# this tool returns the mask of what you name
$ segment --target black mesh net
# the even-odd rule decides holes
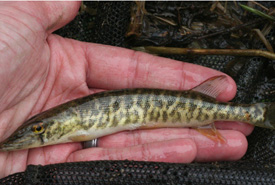
[[[206,164],[202,163],[184,164],[175,164],[148,162],[126,161],[95,161],[91,162],[67,163],[43,166],[38,166],[30,165],[24,173],[19,173],[2,179],[1,184],[42,184],[46,185],[55,184],[133,184],[146,184],[150,185],[155,184],[220,184],[240,184],[244,185],[253,184],[273,184],[275,180],[273,175],[275,166],[274,163],[260,162],[253,163],[251,162],[226,163]]]
[[[234,162],[225,162],[203,163],[181,164],[131,161],[99,161],[57,164],[44,166],[28,166],[25,172],[13,174],[0,180],[0,184],[275,184],[275,130],[256,128],[248,138],[249,145],[247,153],[241,160]],[[131,20],[131,7],[136,6],[135,2],[85,2],[86,10],[81,10],[75,20],[55,33],[63,36],[79,40],[130,48],[134,46],[164,44],[168,46],[177,46],[189,47],[193,38],[194,39],[216,33],[204,31],[198,34],[188,35],[184,37],[180,36],[171,26],[167,28],[157,22],[153,21],[151,15],[144,18],[146,28],[150,30],[150,22],[154,22],[152,30],[158,33],[169,33],[169,38],[162,38],[158,41],[159,35],[149,34],[145,30],[141,31],[141,36],[137,38],[135,36],[125,37]],[[208,56],[162,55],[165,57],[206,66],[226,73],[233,77],[237,84],[238,90],[237,94],[233,101],[245,103],[275,101],[275,61],[261,57]],[[202,17],[207,17],[211,20],[217,20],[215,16],[203,9],[209,9],[213,2],[198,3],[194,2],[146,2],[146,9],[158,17],[164,12],[169,21],[176,18],[171,12],[176,11],[183,11],[184,17],[180,20],[180,24],[186,24],[190,26],[196,20]],[[224,28],[219,35],[200,41],[200,45],[218,48],[227,48],[232,46],[243,49],[248,48],[267,50],[262,42],[251,40],[245,35],[238,39],[227,40],[232,33]],[[250,19],[257,20],[251,23],[262,29],[267,21],[248,12],[249,16],[241,17],[242,21],[249,23]],[[274,29],[273,27],[265,37],[274,49]],[[274,7],[274,2],[260,2],[267,7]],[[240,10],[235,10],[233,6],[230,11],[240,15]],[[211,45],[206,45],[212,40]]]

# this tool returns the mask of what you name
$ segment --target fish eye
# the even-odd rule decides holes
[[[36,134],[40,134],[44,132],[45,130],[42,122],[40,122],[32,126],[32,131]]]

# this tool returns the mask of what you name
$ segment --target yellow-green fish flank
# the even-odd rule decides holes
[[[237,121],[246,122],[258,126],[275,129],[275,105],[261,103],[253,104],[242,104],[218,102],[214,98],[192,90],[186,91],[178,91],[154,89],[125,89],[123,90],[107,91],[98,93],[68,102],[34,116],[17,129],[12,135],[0,144],[0,150],[14,150],[30,148],[62,143],[81,141],[86,141],[103,136],[125,130],[166,127],[197,127],[207,125],[216,121]]]

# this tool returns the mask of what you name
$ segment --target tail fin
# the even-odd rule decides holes
[[[264,125],[265,128],[274,129],[275,129],[275,103],[268,103],[266,106],[265,118]]]

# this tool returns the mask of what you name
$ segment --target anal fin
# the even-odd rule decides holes
[[[226,143],[226,140],[215,127],[214,123],[211,123],[211,127],[210,128],[206,128],[200,127],[202,128],[196,128],[197,131],[208,138],[214,141],[222,144]]]

